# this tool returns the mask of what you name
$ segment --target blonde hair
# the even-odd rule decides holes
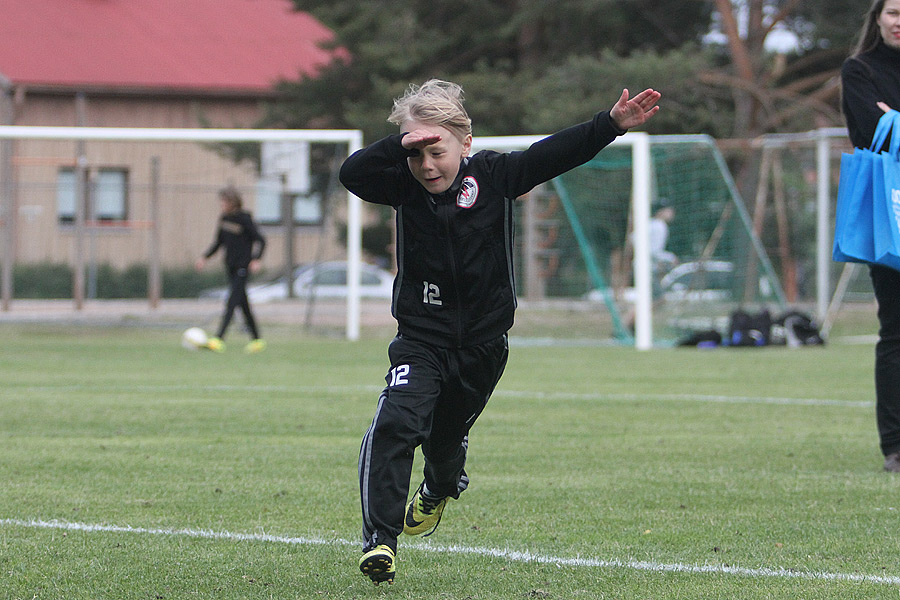
[[[441,126],[447,129],[462,141],[472,132],[471,120],[463,106],[464,96],[462,88],[457,84],[432,78],[420,86],[411,84],[404,95],[394,101],[393,109],[387,121],[400,126],[407,121],[416,121],[427,124]]]

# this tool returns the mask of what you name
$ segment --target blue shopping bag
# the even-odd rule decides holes
[[[841,262],[858,262],[871,263],[875,261],[874,196],[876,187],[883,190],[883,156],[878,151],[893,128],[899,126],[898,117],[900,113],[892,110],[884,114],[879,121],[869,149],[855,148],[852,154],[842,153],[840,176],[838,191],[833,252],[833,260]],[[891,138],[900,142],[900,132]]]
[[[892,135],[889,151],[879,153],[879,160],[873,166],[873,219],[875,250],[874,262],[900,271],[900,134]]]

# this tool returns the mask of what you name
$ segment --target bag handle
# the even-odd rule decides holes
[[[890,145],[889,146],[889,154],[896,160],[900,160],[900,118],[895,117],[892,128]],[[897,112],[893,110],[889,112]]]
[[[869,149],[874,152],[878,152],[883,145],[888,135],[896,126],[897,117],[900,113],[892,109],[880,117],[874,134],[872,143]],[[898,150],[900,150],[900,131],[897,135],[892,135],[891,146],[890,150],[892,154],[896,154],[893,148],[895,141],[898,145]]]

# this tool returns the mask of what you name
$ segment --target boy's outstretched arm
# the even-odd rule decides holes
[[[652,89],[647,89],[630,99],[628,89],[624,89],[621,96],[610,111],[610,116],[615,126],[622,130],[626,130],[643,124],[659,111],[657,103],[661,97],[660,93]]]

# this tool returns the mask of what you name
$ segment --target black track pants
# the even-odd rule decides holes
[[[359,470],[363,525],[364,552],[381,543],[396,549],[397,536],[401,533],[415,449],[421,444],[425,461],[424,480],[433,494],[458,498],[468,483],[465,467],[469,430],[486,405],[505,368],[508,355],[507,335],[481,345],[456,349],[441,348],[398,336],[391,342],[388,350],[391,366],[386,378],[387,386],[380,395],[374,419],[362,442],[359,461]]]
[[[236,308],[240,308],[244,316],[251,338],[255,340],[259,338],[259,332],[251,309],[246,291],[249,273],[246,267],[229,270],[229,278],[230,288],[225,310],[221,319],[219,328],[216,336],[222,339],[233,317]]]
[[[878,303],[879,339],[876,345],[875,375],[876,393],[876,414],[881,450],[885,455],[900,451],[900,272],[882,266],[870,266],[870,273],[876,298]]]

